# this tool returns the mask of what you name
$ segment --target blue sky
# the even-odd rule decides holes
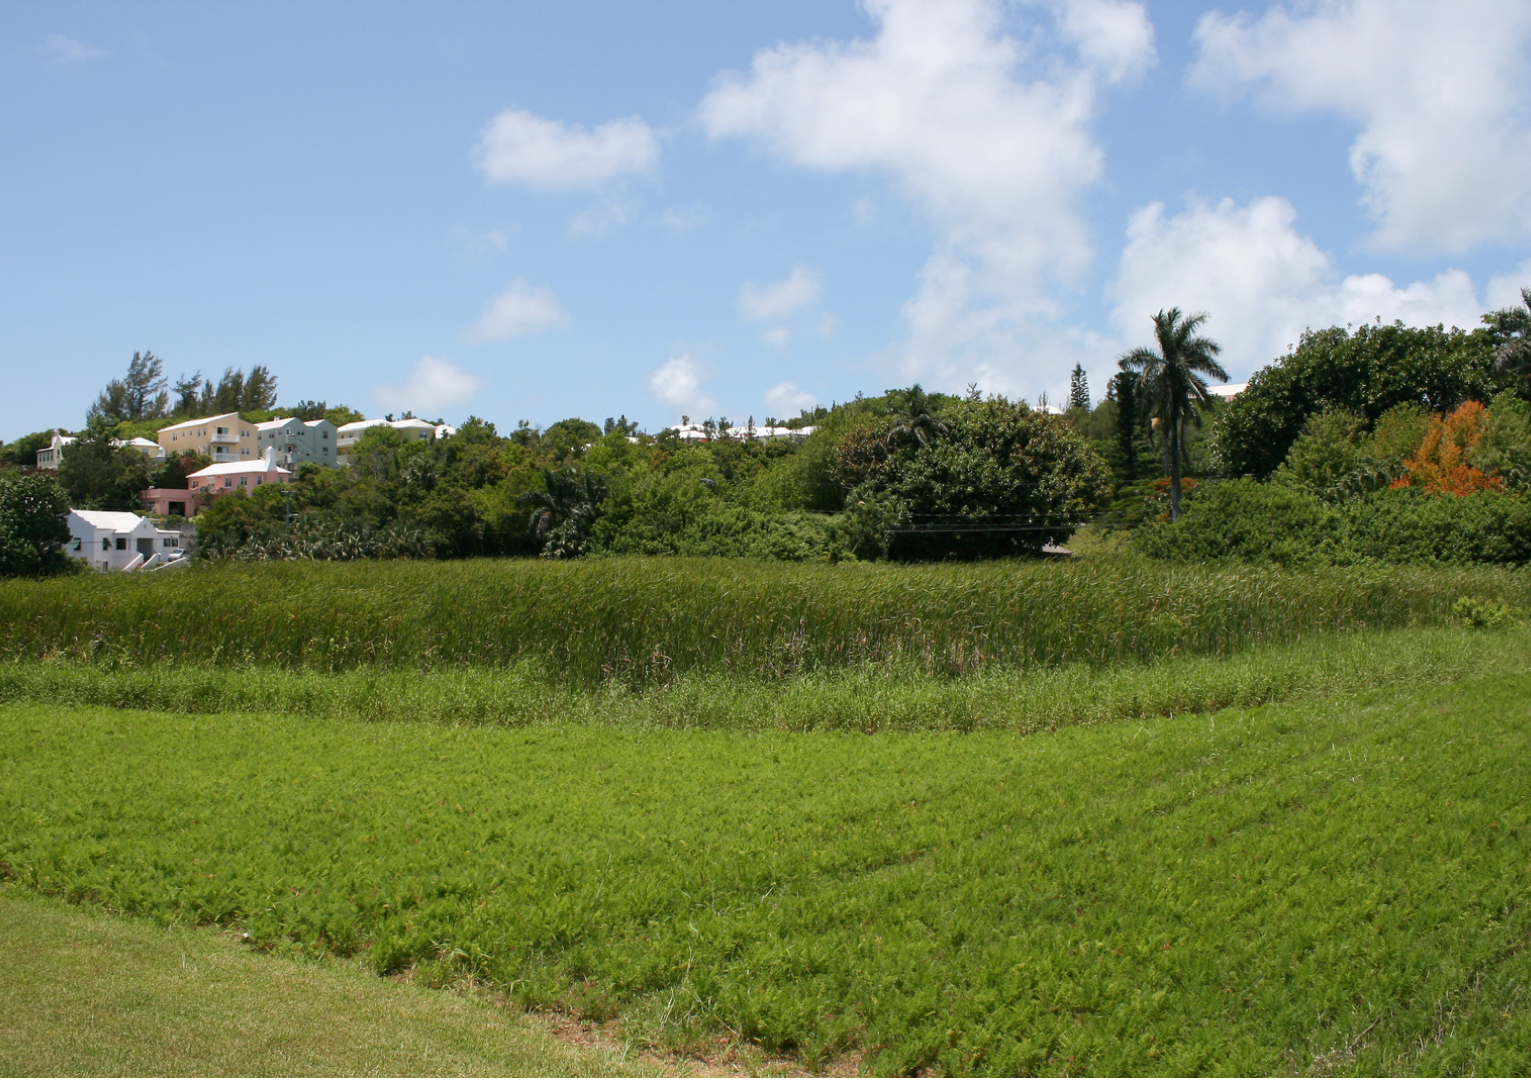
[[[625,413],[653,430],[687,416],[765,417],[908,383],[1059,398],[1077,361],[1098,391],[1161,306],[1204,309],[1236,380],[1277,356],[1305,327],[1375,319],[1471,325],[1531,281],[1531,4],[1364,1],[1262,5],[948,0],[608,3],[11,5],[0,23],[0,310],[8,394],[0,399],[0,437],[79,423],[98,389],[143,348],[164,357],[169,374],[267,364],[284,398],[511,425]]]

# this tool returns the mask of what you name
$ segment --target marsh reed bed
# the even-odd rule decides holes
[[[1523,609],[1531,605],[1531,574],[1499,568],[1364,567],[1287,570],[1241,566],[1172,566],[1134,559],[927,565],[795,565],[696,559],[612,559],[567,563],[485,559],[465,562],[287,563],[208,565],[173,575],[116,575],[0,584],[0,660],[56,659],[115,664],[275,668],[321,672],[506,668],[530,662],[548,682],[585,689],[615,682],[637,688],[666,685],[683,674],[704,673],[761,679],[877,666],[929,677],[969,676],[992,670],[1147,662],[1171,656],[1230,656],[1253,646],[1299,641],[1324,632],[1437,625],[1449,621],[1452,605],[1465,594]]]

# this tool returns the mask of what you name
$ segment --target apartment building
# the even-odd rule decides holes
[[[36,453],[36,465],[39,469],[56,470],[62,465],[67,448],[77,442],[77,436],[65,436],[55,431],[48,447],[40,448]],[[164,451],[157,443],[138,437],[127,440],[113,440],[112,445],[117,449],[127,448],[142,453],[152,461],[161,462],[164,457]]]
[[[274,459],[277,464],[290,469],[303,462],[312,461],[327,466],[335,466],[339,463],[337,429],[331,421],[324,419],[305,421],[290,417],[255,424],[257,454],[263,457],[268,449],[274,451]]]
[[[356,442],[368,429],[380,426],[388,426],[400,432],[406,440],[419,440],[430,441],[455,435],[456,429],[446,424],[433,424],[427,421],[412,418],[403,420],[369,419],[345,424],[336,429],[338,458],[340,464],[350,464],[349,455]]]
[[[236,412],[186,421],[163,428],[158,432],[158,444],[167,455],[177,455],[189,451],[205,454],[216,464],[250,461],[260,456],[256,438],[255,425],[241,419]]]

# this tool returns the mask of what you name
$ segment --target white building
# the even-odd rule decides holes
[[[340,464],[349,464],[349,453],[357,441],[368,429],[381,426],[388,426],[402,433],[406,440],[433,441],[440,438],[447,438],[456,434],[456,429],[446,424],[433,424],[428,421],[412,418],[402,420],[368,419],[341,425],[336,429],[338,458]]]
[[[1247,388],[1248,382],[1243,383],[1207,386],[1209,393],[1225,400],[1232,400]]]
[[[185,555],[178,532],[158,529],[150,519],[130,512],[115,511],[71,510],[67,519],[71,539],[66,545],[67,553],[88,563],[97,571],[156,569],[182,559]]]
[[[780,440],[803,441],[815,431],[814,425],[795,428],[746,424],[730,426],[725,432],[709,432],[705,426],[688,422],[673,426],[677,438],[684,442],[705,442],[713,439],[741,441],[769,441]]]
[[[268,449],[274,451],[275,463],[290,469],[303,462],[312,461],[327,466],[339,465],[337,427],[327,419],[304,421],[290,417],[256,424],[257,455],[264,456]]]
[[[76,436],[65,436],[55,431],[49,447],[39,448],[36,454],[37,468],[53,470],[58,469],[62,463],[66,448],[78,441]],[[136,450],[157,463],[164,459],[164,452],[158,443],[139,437],[127,440],[113,440],[112,445],[117,449],[128,448]]]

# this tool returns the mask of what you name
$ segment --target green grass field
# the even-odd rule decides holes
[[[0,888],[0,952],[4,957],[4,977],[0,979],[0,1074],[9,1076],[94,1075],[631,1075],[642,1064],[609,1055],[575,1052],[523,1017],[480,999],[441,994],[372,977],[355,965],[332,961],[298,961],[257,956],[216,930],[158,927]]]
[[[479,977],[519,1002],[620,1018],[625,1038],[667,1047],[712,1045],[722,1036],[798,1053],[810,1066],[862,1051],[866,1070],[1010,1073],[1524,1073],[1531,1069],[1531,938],[1527,700],[1531,693],[1524,657],[1484,634],[1484,671],[1447,687],[1387,691],[1027,734],[1004,730],[902,732],[684,730],[596,725],[452,726],[269,715],[144,712],[20,702],[0,706],[0,861],[12,885],[179,925],[212,922],[244,929],[263,950],[346,957],[429,984]]]

